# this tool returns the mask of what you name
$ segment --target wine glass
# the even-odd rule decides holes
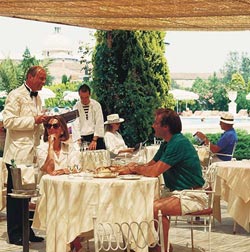
[[[78,172],[76,173],[80,173],[82,169],[81,166],[82,165],[74,164],[74,170]]]
[[[75,168],[73,165],[68,165],[67,167],[69,171],[69,176],[68,177],[72,178],[73,177],[73,173]]]
[[[83,147],[83,151],[89,150],[88,149],[88,147],[90,143],[91,142],[83,141],[82,145]]]

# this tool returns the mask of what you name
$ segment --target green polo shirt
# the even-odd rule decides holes
[[[197,153],[195,149],[191,143],[184,135],[180,133],[173,135],[169,142],[163,142],[160,147],[153,159],[155,161],[161,161],[171,166],[172,167],[163,173],[165,184],[170,190],[177,190],[190,189],[196,187],[202,187],[205,181],[202,176],[202,172],[199,159]]]

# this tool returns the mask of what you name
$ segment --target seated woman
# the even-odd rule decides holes
[[[121,154],[130,153],[130,154],[134,152],[134,148],[128,148],[122,136],[118,131],[120,127],[120,124],[125,121],[124,120],[123,118],[119,118],[119,114],[112,114],[107,116],[107,121],[104,123],[105,127],[104,141],[105,141],[106,148],[110,153],[112,158],[113,157],[114,157]]]
[[[42,174],[58,175],[65,174],[69,173],[68,166],[80,165],[80,155],[78,151],[74,151],[69,142],[69,135],[67,125],[63,117],[59,115],[55,115],[50,117],[44,125],[45,129],[43,139],[44,143],[37,147],[37,162],[39,167]]]

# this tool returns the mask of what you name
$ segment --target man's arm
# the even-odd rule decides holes
[[[161,161],[154,162],[153,160],[148,163],[143,165],[139,165],[134,163],[130,165],[124,167],[124,170],[120,171],[120,174],[138,174],[149,177],[157,177],[165,171],[171,168],[171,166]]]
[[[210,148],[211,152],[216,153],[217,153],[222,149],[219,146],[212,143],[210,141],[205,134],[199,131],[195,133],[199,138],[203,140],[205,145],[210,146]]]

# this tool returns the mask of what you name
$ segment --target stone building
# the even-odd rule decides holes
[[[67,37],[62,34],[60,27],[54,27],[54,33],[50,35],[46,40],[45,38],[44,47],[42,50],[42,58],[48,58],[54,61],[49,65],[49,69],[50,73],[53,77],[53,83],[61,83],[63,74],[65,75],[73,81],[82,81],[84,76],[84,72],[80,63],[79,55],[75,53],[78,48],[72,48],[72,41]]]

